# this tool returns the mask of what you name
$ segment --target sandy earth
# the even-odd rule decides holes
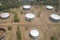
[[[2,27],[6,29],[6,39],[4,40],[17,40],[16,33],[18,24],[20,27],[20,28],[22,40],[32,40],[32,39],[29,35],[30,30],[35,29],[37,29],[40,33],[38,40],[51,40],[50,37],[54,35],[54,37],[55,35],[57,39],[60,40],[59,36],[60,30],[59,32],[60,28],[59,30],[60,26],[60,22],[54,22],[50,21],[48,17],[49,17],[50,14],[54,13],[54,9],[52,10],[47,10],[44,5],[42,8],[39,7],[37,8],[36,9],[33,5],[29,11],[24,11],[22,7],[20,7],[16,9],[17,8],[11,9],[9,10],[16,11],[17,12],[20,22],[19,23],[17,22],[18,23],[13,22],[14,13],[13,15],[10,11],[10,18],[4,20],[0,19],[0,27]],[[26,21],[25,19],[25,15],[27,12],[31,12],[35,14],[36,15],[35,19],[34,19],[30,22]],[[11,25],[12,26],[12,30],[10,31],[9,31],[7,26],[8,26]],[[40,13],[40,15],[40,17],[37,17],[38,13],[39,13]],[[41,10],[41,14],[40,12],[40,8]],[[20,13],[23,12],[23,14]]]

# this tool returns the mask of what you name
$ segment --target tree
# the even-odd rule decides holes
[[[58,12],[59,10],[59,0],[56,0],[55,3],[55,12]]]
[[[0,0],[0,2],[2,5],[1,7],[0,5],[0,9],[3,10],[8,8],[19,7],[20,5],[20,0]]]

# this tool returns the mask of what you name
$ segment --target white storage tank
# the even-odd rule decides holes
[[[51,14],[50,17],[53,21],[60,21],[60,15],[59,15],[55,13],[56,14]]]
[[[32,30],[30,31],[30,35],[33,39],[37,39],[39,36],[39,31],[37,30]]]
[[[32,7],[29,5],[24,5],[23,8],[24,10],[28,10]]]
[[[50,10],[53,9],[53,6],[49,5],[47,5],[46,8]]]
[[[10,16],[9,13],[5,12],[6,13],[1,13],[0,17],[4,19],[9,17]]]
[[[30,21],[34,19],[35,17],[36,16],[32,13],[28,13],[25,15],[25,19],[28,21]]]

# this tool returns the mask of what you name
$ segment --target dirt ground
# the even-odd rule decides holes
[[[55,13],[54,9],[50,10],[47,10],[45,7],[45,6],[35,8],[37,7],[33,6],[32,6],[30,10],[26,11],[23,10],[22,6],[18,8],[9,9],[12,11],[16,11],[18,15],[19,19],[19,22],[16,23],[14,22],[13,21],[14,14],[10,12],[9,11],[10,15],[10,18],[4,20],[0,19],[0,29],[1,27],[6,29],[6,39],[4,40],[17,40],[16,33],[18,24],[20,27],[20,28],[22,40],[32,40],[32,39],[29,35],[30,30],[35,29],[37,29],[40,33],[39,38],[38,36],[38,40],[51,40],[50,37],[54,35],[54,37],[55,35],[57,39],[60,40],[60,35],[59,37],[60,31],[59,27],[60,29],[60,21],[58,22],[53,22],[50,20],[49,19],[49,15],[53,13]],[[31,12],[35,14],[35,18],[30,22],[26,21],[25,18],[25,14],[29,12]],[[12,25],[12,30],[10,32],[8,29],[9,24],[11,27]],[[37,16],[39,12],[39,17],[37,17]],[[23,12],[23,14],[20,13]],[[41,14],[40,12],[41,9]]]

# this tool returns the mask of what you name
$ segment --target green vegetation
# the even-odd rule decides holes
[[[16,8],[20,6],[21,2],[20,0],[0,0],[1,5],[0,6],[0,11],[7,9],[16,7]]]
[[[55,7],[55,12],[58,12],[60,7],[59,4],[60,6],[59,1],[60,0],[56,0]]]
[[[6,9],[6,7],[4,7],[0,6],[0,11],[4,9]]]
[[[60,0],[36,0],[36,4],[39,5],[43,4],[44,5],[51,5],[55,6],[55,12],[58,12],[60,9]]]
[[[36,4],[39,5],[41,4],[41,0],[36,0]]]
[[[36,0],[37,4],[42,4],[47,5],[57,5],[55,4],[60,3],[59,0]],[[43,3],[41,3],[41,2],[42,2]]]
[[[57,38],[53,36],[52,35],[51,40],[57,40]]]
[[[12,27],[10,26],[8,26],[8,30],[12,30]]]
[[[1,5],[0,6],[0,11],[3,10],[16,7],[17,8],[21,5],[25,4],[25,3],[28,4],[30,4],[28,3],[34,4],[34,2],[30,2],[29,0],[26,1],[24,0],[24,3],[20,0],[0,0]],[[59,3],[60,3],[59,0],[36,0],[36,4],[40,5],[41,4],[51,5],[55,5]]]
[[[14,22],[19,22],[18,14],[16,12],[12,12],[14,13]]]
[[[19,22],[19,20],[17,16],[15,14],[14,18],[14,22]]]
[[[17,40],[21,40],[21,32],[19,28],[19,27],[18,25],[16,33],[17,37]]]

